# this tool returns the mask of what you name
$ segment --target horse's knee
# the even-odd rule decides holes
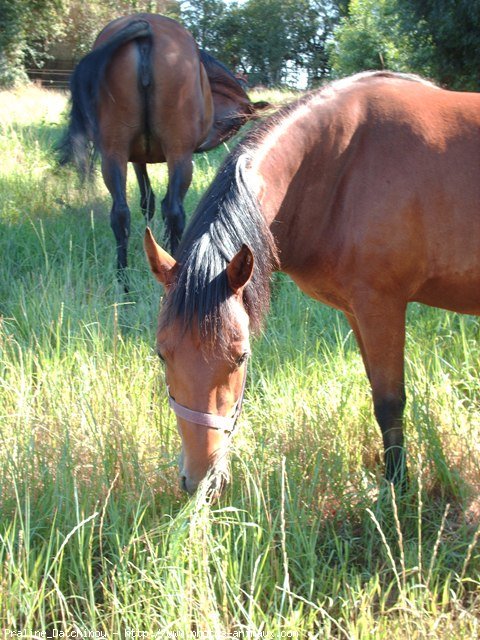
[[[128,206],[118,207],[114,206],[111,211],[110,218],[111,227],[118,241],[127,239],[130,234],[130,212]]]

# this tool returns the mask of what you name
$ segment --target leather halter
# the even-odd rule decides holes
[[[173,410],[177,417],[184,419],[195,424],[218,430],[221,430],[231,434],[234,432],[237,420],[241,412],[246,383],[247,373],[247,364],[245,366],[243,381],[241,391],[238,399],[235,405],[233,415],[231,416],[224,416],[216,414],[201,412],[190,409],[176,402],[174,398],[170,395],[169,387],[167,387],[169,407]]]

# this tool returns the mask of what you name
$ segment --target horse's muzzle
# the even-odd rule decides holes
[[[230,472],[227,456],[221,456],[216,462],[207,472],[203,478],[198,478],[190,474],[185,467],[184,460],[184,454],[182,450],[178,459],[178,465],[180,473],[180,488],[191,496],[198,490],[204,492],[209,501],[213,501],[220,497],[230,481]]]
[[[181,489],[187,492],[190,496],[194,495],[201,484],[205,483],[204,489],[206,496],[210,501],[218,499],[229,483],[229,478],[227,474],[223,472],[219,472],[214,475],[210,473],[205,479],[200,482],[193,480],[187,476],[183,475],[180,476],[180,483]]]
[[[187,492],[191,497],[200,487],[200,491],[204,492],[209,501],[213,501],[220,497],[230,480],[230,475],[227,467],[223,464],[214,466],[210,468],[205,478],[199,480],[189,475],[187,471],[183,468],[182,461],[182,456],[180,456],[180,485],[181,489]]]

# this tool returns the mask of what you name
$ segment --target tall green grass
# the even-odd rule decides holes
[[[56,170],[51,148],[60,135],[65,96],[33,89],[0,93],[0,623],[7,638],[16,630],[28,638],[63,632],[109,637],[136,637],[281,638],[473,638],[479,636],[479,549],[480,407],[479,403],[480,325],[477,319],[412,305],[409,312],[407,347],[407,435],[411,484],[408,494],[399,500],[381,480],[381,438],[373,419],[369,390],[358,350],[342,316],[308,299],[282,274],[274,277],[271,312],[262,336],[255,342],[242,423],[232,451],[233,483],[219,502],[211,506],[202,492],[189,500],[178,490],[176,460],[180,442],[166,402],[162,373],[153,349],[160,289],[148,273],[141,245],[143,230],[137,187],[130,176],[129,195],[133,217],[130,250],[131,295],[125,299],[115,281],[115,245],[108,221],[109,197],[99,179],[95,186],[80,186],[72,172]],[[227,149],[195,158],[194,182],[185,203],[191,212]],[[154,188],[159,195],[165,190],[165,170],[156,166],[152,172]],[[154,219],[154,232],[161,236],[161,220]]]

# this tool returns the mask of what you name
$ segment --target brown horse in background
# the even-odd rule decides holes
[[[130,213],[126,196],[127,162],[133,163],[141,194],[141,209],[148,222],[154,214],[155,200],[146,169],[146,163],[166,162],[168,167],[168,188],[162,203],[166,240],[171,251],[175,251],[183,231],[185,222],[183,200],[192,179],[192,156],[194,152],[210,150],[231,137],[260,108],[264,108],[268,103],[252,103],[240,84],[225,66],[198,48],[190,33],[175,21],[160,15],[138,14],[117,19],[107,25],[98,36],[92,51],[78,63],[71,80],[72,101],[69,127],[62,145],[62,163],[74,160],[84,173],[89,169],[90,141],[94,144],[101,157],[103,179],[112,197],[111,224],[117,243],[118,269],[122,270],[127,264],[127,247],[130,230]]]
[[[405,404],[404,359],[406,305],[411,301],[469,314],[480,314],[480,94],[448,92],[415,77],[381,73],[362,74],[333,84],[310,95],[267,120],[229,156],[199,206],[185,234],[175,260],[157,245],[148,229],[144,242],[153,273],[167,289],[159,319],[158,350],[165,363],[170,404],[175,411],[183,443],[182,484],[191,493],[210,469],[210,489],[217,493],[224,484],[227,446],[243,393],[250,332],[258,329],[269,302],[268,280],[276,268],[288,274],[307,295],[343,311],[356,337],[372,389],[374,412],[383,436],[386,479],[401,483],[406,476],[402,419]]]

